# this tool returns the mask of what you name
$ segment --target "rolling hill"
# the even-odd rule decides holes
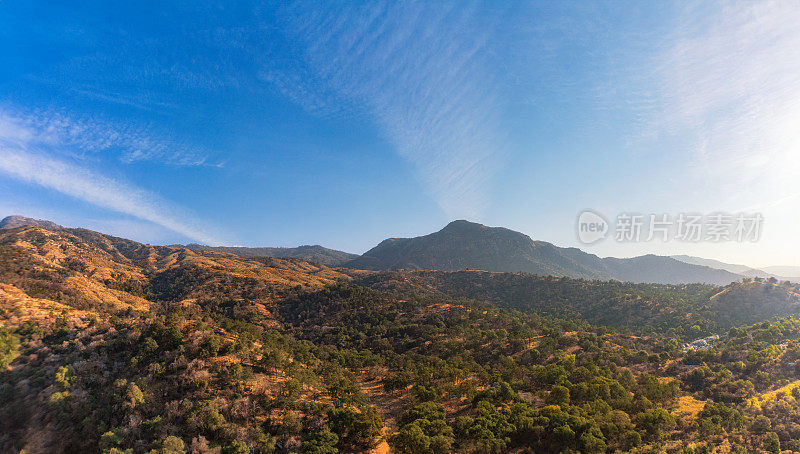
[[[282,258],[295,258],[327,266],[338,266],[357,257],[359,255],[331,249],[318,245],[305,245],[293,248],[279,247],[246,247],[224,246],[209,246],[194,243],[185,245],[176,244],[169,246],[175,248],[184,248],[196,251],[211,251],[229,253],[245,258],[269,257]],[[48,220],[40,220],[18,215],[11,215],[0,220],[0,229],[9,229],[26,226],[31,226],[51,230],[63,229],[64,227]]]
[[[248,297],[251,304],[261,306],[267,304],[280,292],[298,285],[317,288],[349,277],[345,274],[304,260],[288,258],[244,258],[228,253],[148,245],[83,229],[67,229],[49,230],[38,227],[24,226],[0,231],[0,282],[15,286],[33,297],[53,299],[80,309],[94,308],[147,310],[154,301],[173,301],[190,303],[196,300],[216,297],[231,299]]]

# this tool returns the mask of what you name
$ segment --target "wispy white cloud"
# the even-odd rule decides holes
[[[218,240],[207,232],[191,214],[171,204],[154,194],[131,185],[102,175],[61,158],[55,157],[46,150],[51,147],[72,149],[84,147],[88,149],[106,149],[122,138],[114,132],[98,133],[85,124],[74,124],[56,120],[44,121],[24,120],[0,112],[0,172],[19,180],[48,188],[103,208],[130,215],[153,223],[201,242],[211,244],[219,244]]]
[[[262,75],[264,80],[273,84],[313,113],[332,114],[341,109],[364,113],[372,117],[400,155],[412,164],[417,176],[449,217],[479,217],[487,201],[488,186],[503,162],[505,137],[499,118],[502,107],[487,42],[494,32],[491,18],[467,4],[407,3],[382,2],[365,4],[345,3],[321,9],[318,4],[296,3],[280,12],[281,27],[301,58],[292,69],[267,67]]]
[[[0,106],[0,141],[23,142],[29,145],[44,146],[73,154],[78,153],[83,154],[103,152],[116,153],[120,161],[128,163],[138,161],[150,161],[179,166],[221,166],[222,162],[215,159],[207,150],[192,146],[181,140],[163,138],[150,128],[127,124],[111,122],[94,118],[73,116],[51,110],[39,110],[25,111],[7,106]],[[19,134],[27,134],[27,137],[15,137]]]
[[[768,1],[731,2],[717,1],[679,2],[664,19],[655,36],[649,34],[638,45],[624,45],[608,71],[608,81],[604,101],[616,111],[636,118],[626,135],[633,151],[670,154],[670,160],[658,155],[654,160],[665,165],[668,175],[658,181],[658,169],[644,167],[642,171],[655,176],[657,184],[637,188],[636,194],[664,191],[666,203],[686,210],[697,209],[760,212],[764,217],[763,234],[759,242],[750,244],[705,243],[688,246],[684,253],[752,264],[796,263],[800,254],[795,230],[800,218],[796,202],[800,194],[797,183],[800,178],[800,27],[800,2]],[[674,254],[675,244],[667,244],[660,251],[655,244],[634,251]]]
[[[654,82],[645,100],[644,113],[650,139],[670,136],[688,138],[692,144],[691,160],[696,175],[717,186],[718,190],[739,197],[746,192],[766,201],[784,197],[800,176],[800,27],[800,4],[793,2],[767,1],[763,2],[703,2],[686,6],[677,21],[674,34],[665,38],[662,50],[656,54],[653,64],[638,75]]]

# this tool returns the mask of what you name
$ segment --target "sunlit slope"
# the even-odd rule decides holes
[[[34,297],[48,299],[79,308],[147,310],[154,301],[171,301],[215,296],[267,301],[278,292],[296,286],[313,288],[349,278],[347,274],[301,260],[272,258],[246,259],[231,254],[161,246],[152,246],[83,229],[48,230],[36,227],[20,227],[0,231],[0,281],[14,286]]]

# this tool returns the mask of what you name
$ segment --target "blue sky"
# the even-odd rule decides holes
[[[765,223],[761,241],[751,244],[617,243],[609,241],[581,248],[602,256],[684,253],[755,265],[800,265],[800,247],[796,237],[800,140],[800,11],[795,3],[509,2],[404,2],[277,3],[125,2],[0,2],[0,215],[19,213],[150,242],[289,246],[314,243],[361,253],[386,237],[426,234],[459,217],[509,227],[562,246],[578,246],[574,224],[578,212],[589,207],[612,217],[621,212],[661,213],[743,211],[764,213]]]

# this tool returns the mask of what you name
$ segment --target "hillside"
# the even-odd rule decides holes
[[[487,227],[480,224],[460,220],[452,222],[438,232],[414,238],[393,238],[385,240],[359,257],[344,265],[352,268],[374,270],[420,269],[450,271],[473,269],[497,272],[521,272],[540,275],[552,275],[591,279],[616,279],[626,281],[674,284],[699,282],[722,285],[739,280],[740,276],[729,272],[685,263],[671,258],[651,255],[627,259],[607,258],[603,259],[575,248],[561,248],[546,242],[533,240],[526,235],[505,228]]]
[[[221,246],[210,246],[195,244],[189,244],[184,247],[194,250],[205,250],[230,253],[244,258],[261,257],[296,258],[328,266],[339,266],[358,257],[359,255],[331,249],[318,245],[305,245],[293,248],[277,247],[243,247]]]
[[[143,244],[82,229],[46,230],[35,226],[0,230],[0,282],[11,284],[36,297],[54,299],[82,308],[148,309],[154,300],[185,301],[190,302],[198,298],[218,297],[228,299],[250,296],[252,304],[265,305],[279,292],[294,286],[320,287],[349,276],[322,266],[296,259],[261,258],[246,259],[231,254]]]
[[[733,283],[723,287],[705,284],[648,284],[613,281],[591,281],[580,279],[512,273],[501,273],[477,271],[444,272],[436,271],[415,271],[411,272],[384,272],[366,275],[356,279],[355,283],[383,291],[410,292],[488,302],[498,306],[539,315],[582,319],[594,324],[639,332],[659,332],[673,337],[689,339],[726,331],[733,326],[753,323],[776,317],[800,314],[800,300],[797,293],[799,287],[795,285],[775,285],[767,283]]]
[[[701,283],[720,285],[726,285],[740,280],[741,276],[724,270],[720,270],[704,266],[687,264],[668,257],[652,255],[646,255],[632,258],[603,258],[603,264],[610,270],[613,279],[640,283],[651,282],[668,284]]]
[[[643,284],[481,271],[364,271],[330,268],[298,259],[246,258],[222,252],[147,245],[82,229],[53,230],[24,226],[0,232],[0,453],[36,452],[171,453],[319,453],[394,452],[398,453],[605,452],[706,452],[723,445],[727,452],[774,452],[776,447],[800,451],[800,432],[793,422],[800,409],[800,319],[768,319],[797,312],[797,287],[764,283],[671,285]],[[712,334],[723,334],[707,351],[681,347],[683,343]]]
[[[767,282],[750,282],[732,284],[711,298],[710,305],[722,323],[728,325],[749,324],[773,317],[800,314],[800,287],[793,284],[774,284]]]

